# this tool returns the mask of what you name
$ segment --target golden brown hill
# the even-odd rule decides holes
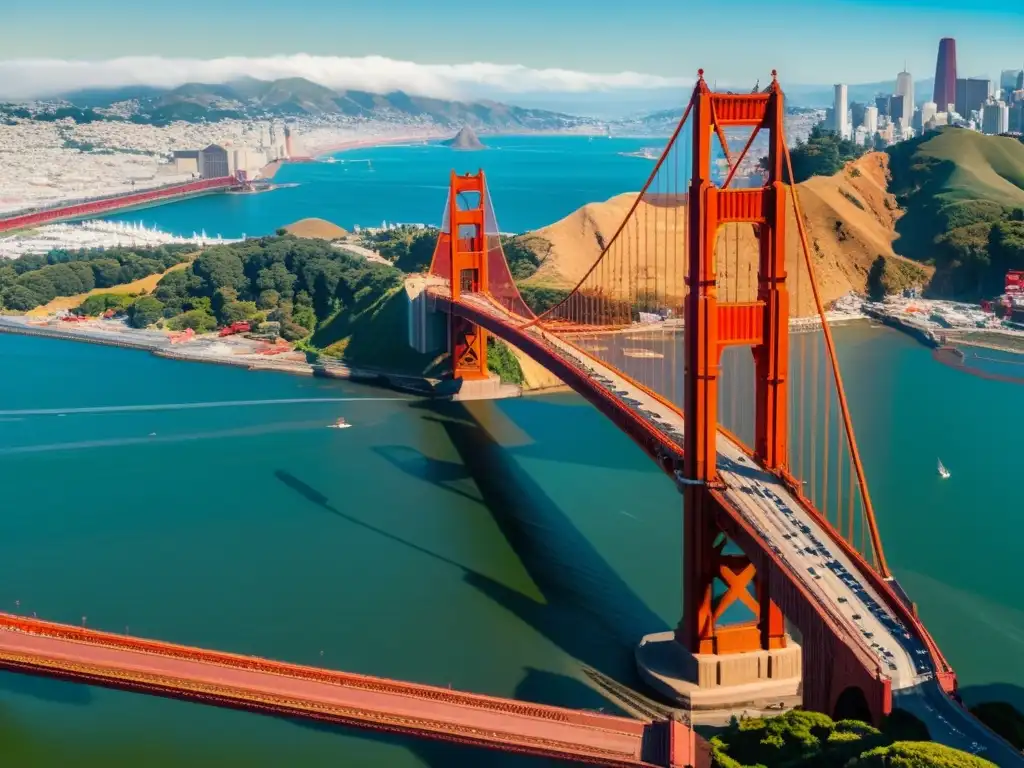
[[[333,240],[345,237],[349,232],[334,224],[320,218],[307,218],[284,227],[288,233],[301,238],[311,238],[327,240]]]
[[[887,260],[886,281],[891,290],[928,281],[930,269],[896,255],[892,248],[899,208],[887,190],[888,156],[883,153],[868,153],[832,177],[815,177],[797,186],[818,283],[826,304],[852,291],[864,291],[869,267],[880,254]],[[622,297],[655,290],[681,296],[683,276],[681,267],[686,215],[685,204],[669,204],[663,200],[655,205],[643,200],[611,252],[628,250],[633,263],[623,271],[637,276],[629,286],[609,280],[605,290]],[[589,204],[559,221],[530,234],[548,248],[534,248],[543,263],[527,283],[563,288],[574,287],[589,270],[622,221],[637,196],[630,192],[601,203]],[[758,249],[751,225],[726,225],[720,233],[717,248],[720,299],[741,301],[755,298]],[[787,219],[789,251],[786,264],[790,275],[791,315],[800,316],[815,314],[814,303],[800,252],[795,216],[790,204]],[[659,253],[658,263],[645,263],[643,254]],[[679,256],[665,259],[665,253]],[[600,269],[590,279],[598,279]]]

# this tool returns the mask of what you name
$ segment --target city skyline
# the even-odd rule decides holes
[[[5,44],[5,60],[0,63],[0,82],[28,97],[35,90],[131,84],[174,85],[191,80],[218,82],[246,73],[259,77],[301,76],[332,87],[381,91],[399,89],[440,97],[474,97],[486,93],[595,92],[688,87],[699,66],[720,83],[740,87],[777,69],[785,85],[859,84],[894,79],[904,63],[917,80],[932,77],[939,38],[955,36],[960,75],[998,77],[1001,70],[1024,64],[1024,35],[1017,4],[1008,0],[992,0],[980,8],[959,0],[932,0],[925,17],[919,0],[839,0],[825,10],[807,0],[789,0],[784,9],[786,23],[780,25],[777,6],[738,0],[729,9],[746,20],[741,27],[723,26],[719,13],[712,7],[683,8],[671,0],[651,0],[643,14],[627,14],[609,0],[590,0],[586,13],[538,0],[523,0],[513,5],[471,3],[466,0],[437,0],[429,5],[412,0],[390,0],[386,14],[378,0],[352,0],[341,6],[317,0],[293,2],[283,16],[280,4],[262,0],[248,1],[243,14],[225,0],[182,0],[139,7],[122,0],[95,0],[86,6],[70,0],[40,0],[30,7],[21,4],[8,13],[7,22],[20,33]],[[872,13],[885,13],[885,24],[872,27],[873,47],[886,55],[860,56],[862,37]],[[453,37],[451,31],[469,20],[482,32]],[[169,30],[175,18],[202,17],[203,22]],[[694,34],[694,28],[722,30],[720,35]],[[837,56],[836,45],[846,41],[849,54]],[[364,34],[373,25],[381,34]]]

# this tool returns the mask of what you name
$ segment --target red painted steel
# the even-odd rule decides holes
[[[838,618],[824,612],[802,584],[791,576],[787,567],[764,540],[742,518],[719,491],[711,489],[707,507],[715,528],[722,531],[742,549],[754,566],[766,597],[800,630],[803,642],[804,707],[832,714],[839,696],[848,686],[863,690],[876,723],[892,709],[890,681],[883,677],[878,661],[852,640]],[[464,303],[452,305],[447,297],[435,296],[438,309],[462,315],[520,349],[553,373],[596,407],[642,448],[670,476],[683,465],[683,452],[662,434],[648,425],[553,346],[547,346],[526,329]],[[822,526],[848,554],[853,554],[865,575],[874,573],[842,537],[834,534],[830,526]],[[894,591],[879,578],[871,581],[882,596],[898,603]],[[919,620],[901,615],[912,631],[919,629],[923,639],[928,638]],[[806,499],[799,499],[807,511],[818,514]],[[726,632],[718,642],[729,643],[733,641]],[[779,647],[777,638],[765,647]]]
[[[644,766],[649,753],[667,753],[669,738],[678,743],[694,736],[681,722],[669,730],[649,722],[523,702],[201,649],[0,614],[0,668],[14,671],[258,712],[292,716],[584,763],[613,766]]]
[[[685,451],[592,379],[584,363],[589,353],[578,348],[578,358],[565,352],[572,324],[510,312],[497,300],[489,302],[505,313],[496,313],[435,288],[429,291],[441,310],[468,321],[519,347],[592,403],[646,451],[670,476],[685,471],[686,542],[684,592],[688,599],[677,637],[689,647],[703,652],[730,653],[756,647],[771,648],[784,644],[783,614],[800,628],[804,642],[804,705],[831,714],[844,692],[853,687],[863,692],[875,722],[892,709],[892,683],[837,612],[817,600],[720,492],[717,483],[717,434],[728,434],[717,422],[716,380],[722,346],[747,343],[755,356],[756,420],[754,449],[747,452],[760,466],[777,473],[805,510],[811,513],[898,617],[927,646],[943,689],[955,690],[955,675],[910,607],[803,495],[803,486],[788,474],[788,298],[785,252],[787,189],[783,181],[785,163],[782,92],[775,81],[764,93],[744,96],[712,94],[701,79],[686,110],[694,119],[694,165],[689,192],[689,266],[685,318],[687,366]],[[710,142],[727,125],[749,125],[770,135],[766,186],[757,190],[717,189],[710,181]],[[718,228],[724,222],[751,222],[760,245],[757,302],[719,303],[716,296],[714,246]],[[754,610],[756,621],[735,627],[714,627],[729,601],[742,601]],[[722,532],[741,547],[746,557],[724,555],[719,546]],[[616,373],[678,413],[680,409],[618,371]],[[730,586],[725,595],[716,595],[711,586],[717,577]],[[548,333],[558,334],[561,347],[544,341]],[[756,598],[746,591],[753,582]]]
[[[755,94],[729,94],[717,93],[711,94],[711,108],[715,111],[716,122],[722,126],[759,126],[764,119],[768,103],[770,99],[770,92]]]
[[[735,303],[720,303],[717,308],[718,314],[719,346],[740,345],[749,346],[761,344],[763,336],[762,317],[764,309],[764,304],[760,302],[739,302]]]
[[[755,453],[762,466],[773,471],[785,465],[787,432],[785,372],[788,365],[788,303],[785,299],[784,235],[778,195],[783,115],[782,92],[775,80],[765,93],[741,96],[712,94],[701,74],[693,94],[693,164],[689,197],[689,233],[684,352],[686,363],[684,391],[685,446],[688,483],[684,489],[684,606],[676,637],[690,652],[728,654],[780,647],[785,645],[780,613],[764,589],[757,589],[759,604],[752,607],[756,622],[735,627],[719,626],[724,599],[714,597],[717,579],[729,584],[733,573],[723,569],[718,543],[721,537],[708,496],[708,486],[718,480],[719,377],[722,348],[738,344],[751,345],[755,363]],[[717,136],[725,149],[724,128],[731,125],[748,125],[766,129],[770,147],[767,185],[761,189],[720,189],[711,181],[712,136]],[[719,303],[716,270],[717,236],[723,223],[754,222],[759,243],[758,302]],[[726,595],[753,602],[745,589],[727,591]],[[752,568],[743,571],[755,583]]]
[[[719,223],[743,222],[760,223],[766,220],[764,200],[766,196],[764,189],[714,189],[710,192],[717,196],[718,216]]]
[[[56,207],[19,215],[0,220],[0,232],[11,231],[69,219],[88,217],[161,200],[213,191],[230,187],[237,183],[233,177],[212,178],[139,192],[103,198],[69,206]]]
[[[878,661],[857,645],[851,644],[836,618],[824,614],[805,588],[789,575],[784,565],[759,536],[717,491],[713,491],[715,524],[741,547],[754,564],[772,600],[801,631],[803,642],[805,707],[831,713],[842,690],[852,685],[862,689],[874,714],[879,718],[891,710],[891,693],[888,680],[882,678]],[[670,476],[683,466],[683,452],[595,382],[587,373],[566,360],[557,348],[545,346],[522,326],[496,317],[465,304],[452,306],[448,297],[435,297],[439,309],[465,316],[525,352],[595,406],[645,451]],[[831,525],[827,525],[809,500],[797,494],[802,507],[822,521],[822,528],[836,545],[858,565],[858,569],[910,630],[924,642],[929,651],[943,689],[951,693],[956,687],[956,676],[921,622],[897,595],[893,589]],[[790,489],[796,493],[797,483],[789,482]]]
[[[509,325],[493,315],[479,310],[465,303],[452,304],[449,297],[433,294],[439,309],[463,317],[517,347],[539,363],[591,403],[622,430],[670,476],[683,468],[683,450],[659,431],[640,419],[616,397],[595,383],[587,373],[569,361],[553,346],[546,346],[521,325]]]

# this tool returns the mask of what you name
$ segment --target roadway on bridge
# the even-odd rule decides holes
[[[339,723],[604,765],[633,766],[647,764],[641,759],[645,736],[651,736],[651,724],[627,718],[538,705],[425,686],[143,640],[0,614],[0,668],[203,701],[252,710],[332,721]]]
[[[1024,757],[990,731],[942,692],[935,677],[931,658],[923,643],[907,629],[868,582],[858,574],[859,567],[833,543],[817,519],[806,511],[776,476],[757,467],[731,438],[718,434],[719,472],[726,487],[724,494],[739,515],[753,527],[825,612],[840,627],[849,641],[877,660],[879,673],[891,679],[895,701],[926,723],[934,741],[985,757],[1001,766],[1024,765]],[[683,447],[683,416],[626,379],[614,369],[567,342],[533,325],[523,331],[558,352],[560,357],[584,373],[667,438]],[[513,327],[523,323],[484,297],[462,295],[460,301]]]

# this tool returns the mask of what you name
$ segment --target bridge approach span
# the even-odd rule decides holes
[[[0,669],[262,713],[301,718],[589,764],[624,767],[691,764],[695,747],[693,733],[683,722],[645,722],[629,718],[528,703],[428,686],[171,644],[0,613]]]

